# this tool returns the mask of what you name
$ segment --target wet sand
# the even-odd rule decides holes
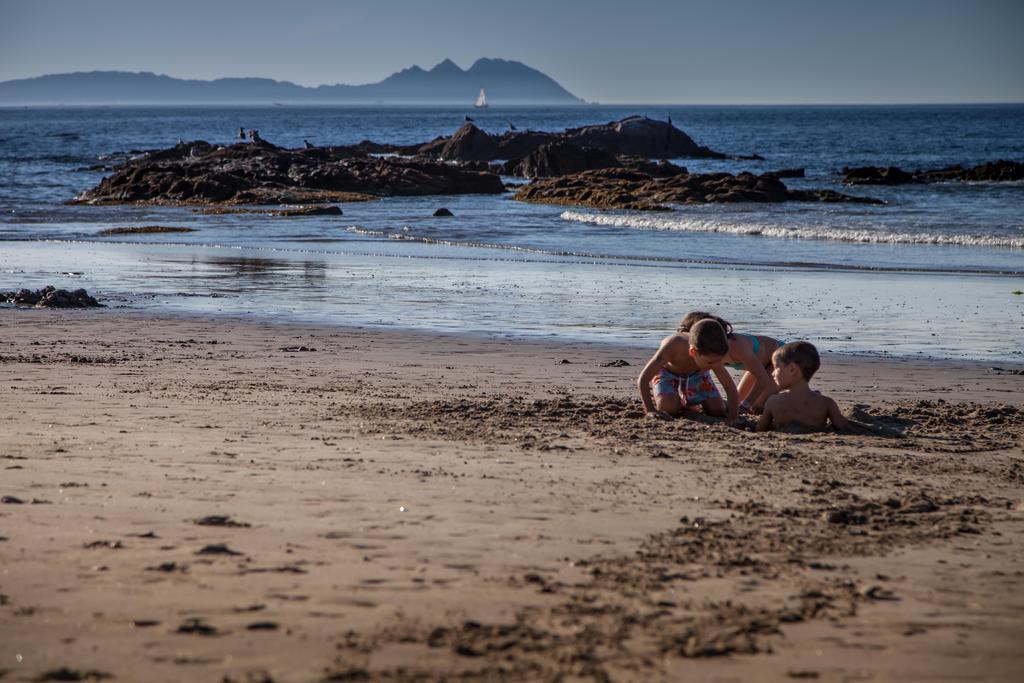
[[[930,363],[827,356],[816,383],[866,428],[864,435],[758,434],[692,420],[644,420],[633,383],[646,354],[636,349],[191,318],[157,318],[118,312],[0,311],[0,381],[5,416],[0,451],[0,680],[292,681],[405,680],[818,680],[1019,680],[1024,672],[1024,413],[1024,376],[967,363]]]

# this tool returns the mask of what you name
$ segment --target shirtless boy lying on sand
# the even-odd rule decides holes
[[[643,369],[637,382],[646,415],[664,418],[677,416],[688,410],[695,410],[699,405],[707,415],[718,417],[726,416],[731,425],[737,422],[739,405],[736,385],[723,364],[729,349],[726,333],[718,321],[706,318],[694,324],[688,333],[678,333],[665,338],[659,349]],[[711,376],[712,371],[725,389],[728,403],[723,400]]]
[[[841,413],[835,401],[809,388],[809,381],[820,366],[820,357],[814,345],[807,342],[790,342],[777,349],[772,357],[774,367],[773,377],[781,392],[766,400],[763,412],[757,426],[757,431],[765,431],[793,424],[814,429],[824,428],[829,422],[837,430],[849,430],[849,422]]]

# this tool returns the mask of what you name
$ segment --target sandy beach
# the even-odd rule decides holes
[[[759,434],[693,420],[644,420],[633,384],[645,352],[606,346],[181,317],[161,318],[119,311],[77,312],[7,310],[0,319],[4,422],[0,444],[0,680],[278,681],[433,680],[820,680],[1019,680],[1024,670],[1024,498],[1024,390],[1015,366],[883,360],[826,354],[816,385],[869,430],[865,435]]]

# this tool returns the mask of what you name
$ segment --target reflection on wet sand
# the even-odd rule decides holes
[[[323,260],[293,260],[259,257],[233,256],[210,256],[196,253],[186,260],[195,273],[215,278],[229,276],[258,282],[262,285],[270,284],[275,279],[290,283],[295,276],[307,280],[323,281],[326,277],[328,266]],[[185,263],[186,259],[178,258],[178,255],[170,254],[163,260],[170,265]]]

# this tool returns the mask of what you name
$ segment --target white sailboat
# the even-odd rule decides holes
[[[475,102],[474,106],[481,109],[488,108],[488,105],[484,88],[481,88],[478,96]]]

